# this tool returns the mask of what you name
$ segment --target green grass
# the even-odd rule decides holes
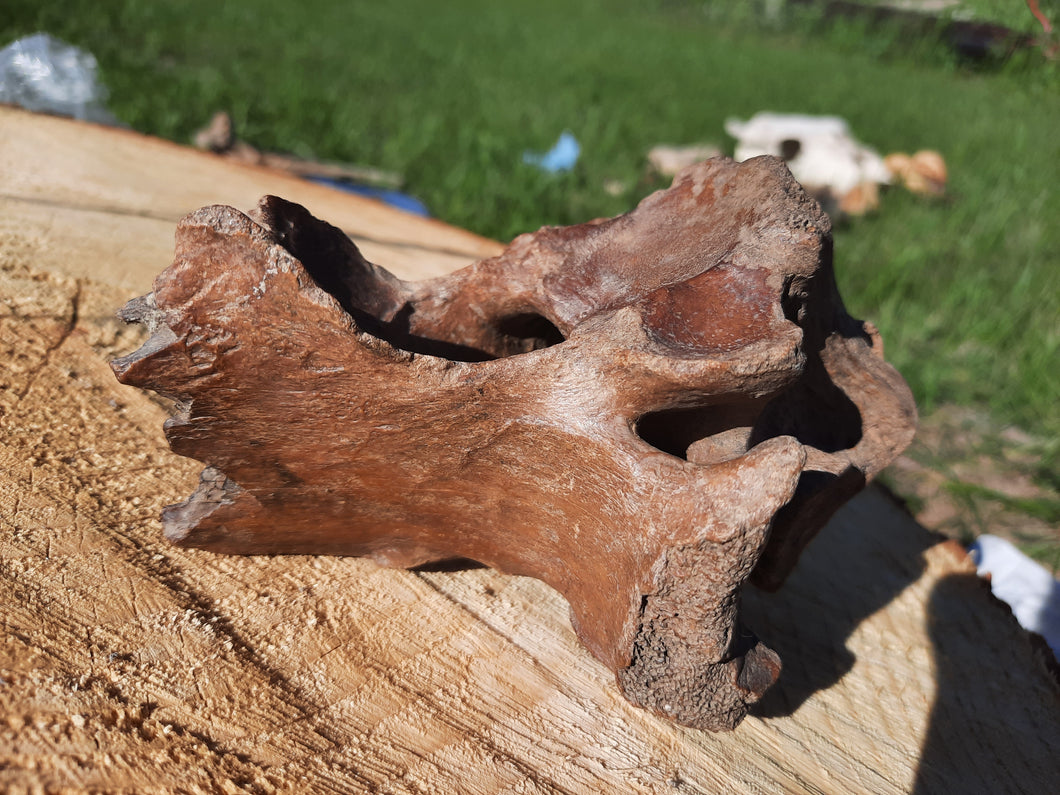
[[[951,481],[946,484],[947,490],[959,497],[983,498],[997,502],[1023,514],[1036,517],[1051,524],[1060,524],[1060,501],[1040,498],[1030,499],[1013,498],[998,491],[974,484],[960,481]]]
[[[963,0],[958,6],[944,13],[951,14],[961,19],[989,22],[1003,25],[1015,31],[1031,34],[1038,34],[1042,32],[1042,26],[1031,13],[1025,0]],[[1054,28],[1060,24],[1060,0],[1038,0],[1038,5],[1043,14],[1052,22]],[[873,0],[878,3],[885,0]]]
[[[878,214],[842,225],[836,231],[838,277],[850,311],[877,323],[886,338],[888,356],[910,381],[923,412],[945,403],[985,407],[999,424],[1015,423],[1044,438],[1060,438],[1060,159],[1060,68],[1032,53],[989,69],[964,67],[930,41],[908,42],[892,31],[851,23],[824,25],[811,15],[768,22],[753,4],[542,0],[367,3],[276,0],[166,3],[156,2],[7,0],[0,22],[0,43],[42,29],[96,54],[115,115],[138,130],[184,142],[219,108],[231,111],[242,138],[261,148],[378,166],[405,174],[406,188],[447,221],[502,240],[544,224],[564,224],[624,211],[658,183],[645,175],[644,152],[658,142],[726,141],[723,119],[769,110],[843,115],[861,138],[884,152],[936,148],[945,155],[951,172],[950,199],[935,203],[892,190]],[[548,177],[521,163],[524,149],[547,149],[565,128],[581,141],[583,156],[572,173]],[[1002,22],[1030,31],[1036,26],[1020,1]],[[607,195],[602,186],[617,179],[628,187],[620,196]],[[1055,481],[1057,456],[1043,462],[1043,478]],[[981,15],[1002,3],[972,2]],[[1058,23],[1056,2],[1041,3]]]

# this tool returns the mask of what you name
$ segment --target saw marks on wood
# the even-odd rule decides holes
[[[781,593],[748,599],[748,621],[786,660],[781,679],[754,715],[729,735],[680,729],[634,708],[620,697],[609,672],[576,643],[562,598],[539,582],[479,569],[414,573],[386,570],[356,558],[232,558],[171,547],[162,538],[158,512],[194,489],[200,465],[171,455],[161,434],[166,406],[115,381],[106,362],[143,342],[136,328],[122,326],[112,315],[162,263],[139,263],[144,250],[169,246],[173,230],[160,221],[118,214],[111,224],[89,224],[72,233],[43,224],[28,231],[0,222],[0,611],[0,791],[190,792],[564,793],[867,792],[1049,792],[1060,777],[1060,696],[1042,657],[1003,606],[993,600],[960,552],[928,535],[880,492],[870,490],[847,506],[814,542]],[[140,139],[123,132],[114,139],[134,148]],[[118,158],[112,180],[125,180]]]

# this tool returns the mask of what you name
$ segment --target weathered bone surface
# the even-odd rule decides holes
[[[739,591],[746,581],[776,588],[829,515],[911,441],[916,411],[903,380],[883,359],[876,330],[847,316],[833,283],[829,221],[777,159],[761,158],[740,164],[719,158],[691,168],[626,216],[519,236],[502,255],[438,279],[410,284],[367,262],[345,235],[293,204],[267,196],[250,218],[230,207],[205,207],[180,222],[175,263],[155,280],[154,291],[123,309],[125,319],[147,323],[154,335],[140,350],[112,364],[120,380],[173,397],[180,410],[165,426],[172,450],[207,463],[197,493],[164,513],[165,532],[175,543],[230,553],[312,553],[368,556],[397,568],[462,557],[544,580],[567,597],[578,637],[613,672],[629,700],[693,727],[730,730],[779,675],[780,659],[739,622]]]

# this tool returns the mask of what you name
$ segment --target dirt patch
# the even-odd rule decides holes
[[[944,406],[923,418],[912,446],[884,473],[882,480],[907,501],[920,524],[967,544],[985,532],[1008,539],[1056,573],[1060,572],[1060,500],[1057,444],[1014,427],[997,428],[985,413],[963,407]]]

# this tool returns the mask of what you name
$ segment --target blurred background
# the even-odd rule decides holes
[[[735,144],[724,122],[764,112],[839,115],[857,139],[880,154],[934,150],[946,163],[945,187],[928,193],[884,187],[868,206],[834,216],[837,279],[850,313],[881,328],[888,358],[910,382],[921,411],[921,427],[913,447],[881,478],[927,527],[968,542],[985,531],[1011,540],[1055,573],[1060,569],[1060,161],[1060,61],[1054,24],[1060,24],[1060,0],[925,0],[921,2],[853,2],[625,0],[476,0],[371,2],[251,0],[105,0],[53,2],[3,0],[0,47],[33,33],[44,32],[95,55],[109,115],[136,130],[190,145],[220,111],[229,115],[198,144],[246,157],[279,152],[289,163],[326,163],[341,178],[417,201],[436,218],[503,241],[546,224],[568,224],[623,212],[671,178],[648,154],[658,145],[711,147],[732,156]]]

